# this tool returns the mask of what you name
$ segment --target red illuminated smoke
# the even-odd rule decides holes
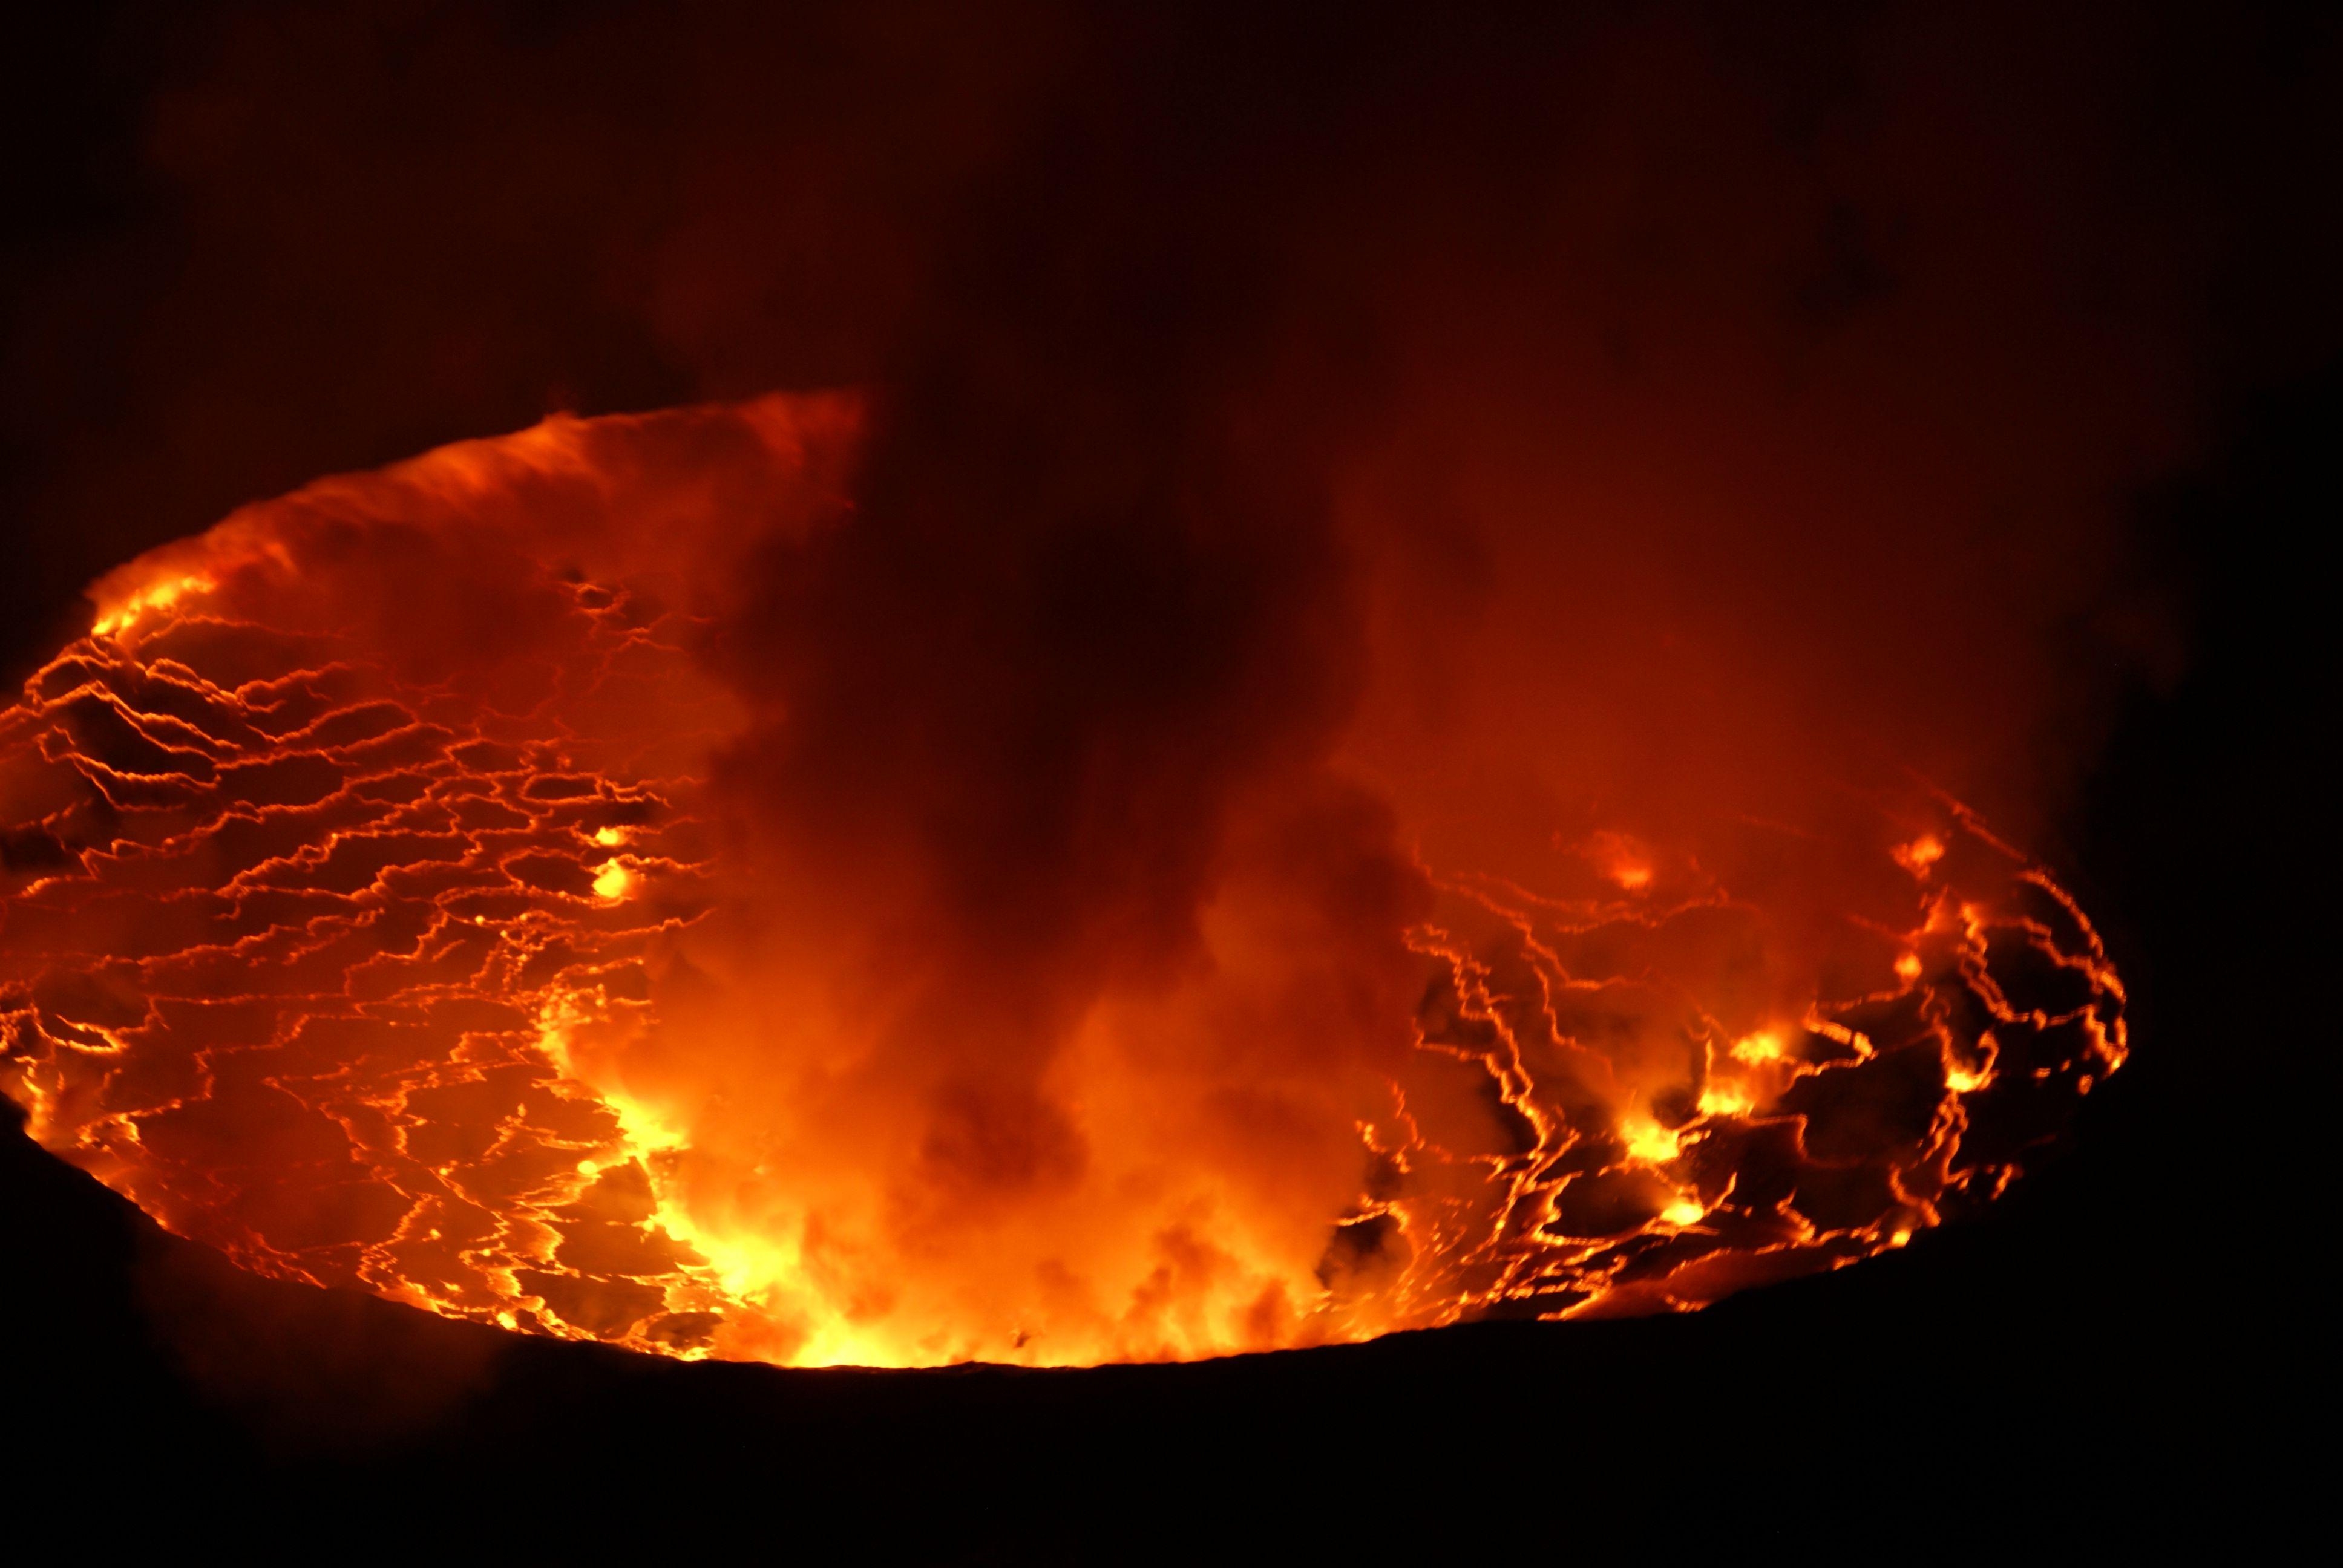
[[[1570,742],[1483,690],[1454,705],[1437,758],[1393,766],[1388,738],[1415,726],[1389,652],[1423,630],[1378,597],[1392,543],[1302,508],[1268,533],[1172,504],[1155,523],[934,544],[921,498],[858,467],[868,418],[850,399],[775,399],[545,427],[312,487],[124,568],[99,586],[96,626],[37,672],[0,723],[0,996],[8,1087],[45,1145],[258,1271],[368,1289],[449,1315],[652,1350],[809,1363],[1177,1358],[1321,1342],[1491,1314],[1576,1316],[1695,1308],[1742,1287],[1851,1263],[1990,1201],[2123,1055],[2122,989],[2086,918],[2046,873],[1942,796],[1844,791],[1822,758],[1801,794],[1772,755],[1753,759],[1775,813],[1748,811],[1750,780],[1685,775],[1632,809],[1502,782]]]

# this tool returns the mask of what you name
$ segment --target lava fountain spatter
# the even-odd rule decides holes
[[[0,1011],[7,1088],[42,1144],[257,1272],[364,1288],[451,1316],[663,1352],[812,1364],[1182,1358],[1342,1340],[1487,1315],[1584,1316],[1694,1308],[1748,1285],[1847,1264],[1993,1199],[2124,1054],[2123,990],[2087,919],[2049,877],[1947,799],[1879,806],[1836,839],[1738,819],[1684,844],[1596,832],[1535,867],[1403,867],[1353,902],[1383,919],[1416,1014],[1365,1022],[1327,1010],[1327,1037],[1397,1035],[1401,1050],[1307,1052],[1264,1026],[1262,997],[1384,994],[1302,983],[1315,960],[1292,883],[1235,870],[1213,884],[1183,968],[1102,986],[1046,1030],[1021,1096],[920,1075],[859,1037],[853,1010],[765,952],[791,940],[761,870],[740,866],[743,800],[719,787],[751,706],[724,673],[723,628],[759,556],[858,525],[845,496],[860,415],[850,400],[769,398],[738,407],[548,425],[254,507],[100,583],[95,628],[38,671],[0,723]],[[885,910],[838,912],[883,949]]]

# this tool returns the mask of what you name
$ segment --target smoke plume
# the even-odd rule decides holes
[[[1645,1243],[1523,1274],[1523,1227],[1577,1239],[1674,1236],[1781,1161],[1810,1160],[1723,1250],[1898,1244],[1968,1182],[1941,1131],[2030,1017],[2077,1093],[2120,1060],[2119,989],[2079,913],[1946,796],[2025,842],[2050,836],[2117,671],[2170,663],[2158,613],[2122,588],[2121,506],[2189,443],[2206,281],[2180,196],[2131,178],[2159,87],[2098,25],[1890,13],[1760,24],[1677,6],[1496,22],[1202,9],[1176,18],[1045,6],[595,15],[528,25],[501,14],[237,12],[154,104],[142,147],[192,238],[138,339],[156,368],[109,406],[154,458],[122,469],[59,457],[44,503],[156,519],[123,554],[186,529],[185,510],[579,404],[598,409],[820,392],[536,429],[298,492],[100,583],[106,618],[208,617],[282,638],[282,668],[159,652],[227,692],[297,669],[320,704],[340,664],[476,781],[508,771],[466,747],[508,743],[600,814],[516,797],[514,833],[609,831],[629,860],[530,839],[548,897],[634,902],[640,922],[548,956],[525,991],[546,1050],[628,1123],[585,1162],[580,1214],[649,1181],[669,1241],[769,1309],[719,1348],[786,1359],[1184,1354],[1353,1335],[1503,1301],[1569,1310],[1634,1283]],[[1822,1104],[1831,1050],[1883,1060],[1926,1036],[1925,1113]],[[1961,966],[2029,920],[2038,957],[2089,995],[2029,1010]],[[1756,1105],[1804,1119],[1801,1155],[1709,1137],[1739,1189],[1678,1146]],[[1756,1275],[1695,1281],[1685,1242],[1634,1305],[1694,1305]],[[41,800],[45,854],[108,850]],[[478,863],[487,828],[450,819],[449,863]],[[573,1327],[650,1321],[549,1305]],[[1427,1049],[1483,1076],[1425,1079]]]

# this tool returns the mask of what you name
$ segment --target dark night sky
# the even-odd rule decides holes
[[[1752,568],[1768,589],[1835,593],[1942,555],[1948,582],[2049,585],[1928,605],[1888,668],[1931,691],[1979,649],[2028,648],[1978,678],[2025,704],[1938,708],[1987,791],[2022,798],[2135,985],[2135,1062],[2084,1107],[2066,1154],[1979,1224],[1854,1270],[1664,1322],[1504,1326],[1202,1367],[870,1376],[674,1365],[498,1337],[239,1277],[9,1134],[0,1169],[0,1293],[15,1356],[8,1451],[180,1528],[302,1511],[442,1524],[441,1507],[576,1508],[692,1550],[696,1498],[730,1498],[793,1543],[825,1517],[940,1561],[1113,1560],[1199,1531],[1241,1559],[1252,1513],[1321,1552],[1378,1558],[1404,1533],[1448,1532],[1451,1558],[1512,1538],[1665,1545],[1677,1533],[1904,1560],[1952,1543],[2263,1528],[2301,1501],[2288,1460],[2258,1448],[2311,1393],[2305,1230],[2317,1224],[2311,1063],[2332,1037],[2317,987],[2331,866],[2309,737],[2335,710],[2308,551],[2338,514],[2329,449],[2343,406],[2343,312],[2334,304],[2343,65],[2331,28],[2241,5],[1968,8],[1956,26],[1902,7],[1581,6],[1563,19],[1387,27],[1337,6],[1146,21],[1071,8],[403,5],[72,6],[11,43],[0,141],[0,607],[12,678],[80,628],[80,588],[114,563],[309,478],[536,420],[789,387],[870,383],[901,393],[900,491],[993,482],[1075,457],[1122,475],[1232,460],[1206,416],[1234,402],[1335,474],[1373,473],[1359,430],[1408,457],[1467,429],[1490,471],[1531,486],[1505,420],[1594,418],[1629,450],[1755,429],[1779,470],[1749,481],[1760,520],[1825,487],[1938,497],[1950,538],[1887,539],[1851,509]],[[1586,557],[1666,566],[1675,607],[1724,605],[1773,521]],[[1848,645],[1817,631],[1773,673],[1867,713]],[[973,433],[931,415],[964,380],[1017,387]],[[1098,411],[1080,438],[1054,413]]]

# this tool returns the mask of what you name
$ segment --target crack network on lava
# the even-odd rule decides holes
[[[853,1312],[806,1313],[804,1238],[729,1224],[679,1176],[695,1130],[609,1070],[610,1042],[640,1034],[658,1005],[647,959],[710,909],[719,854],[697,769],[728,718],[690,679],[689,618],[630,586],[544,573],[557,605],[534,685],[482,695],[400,671],[355,630],[282,628],[242,614],[207,574],[172,568],[123,595],[0,716],[0,1087],[28,1111],[30,1134],[158,1218],[265,1275],[364,1288],[447,1316],[682,1356],[747,1355],[804,1363],[1212,1354],[1500,1315],[1575,1317],[1692,1309],[1748,1286],[1848,1264],[1992,1200],[2125,1054],[2122,986],[2085,915],[2050,877],[1948,800],[1888,819],[1794,1007],[1745,980],[1782,921],[1771,891],[1736,887],[1694,855],[1604,833],[1568,851],[1584,879],[1561,898],[1487,873],[1440,875],[1433,914],[1406,935],[1425,975],[1410,1060],[1388,1082],[1388,1112],[1360,1123],[1362,1186],[1347,1211],[1328,1214],[1309,1294],[1252,1327],[1051,1342],[1005,1322],[922,1341],[874,1339]]]

